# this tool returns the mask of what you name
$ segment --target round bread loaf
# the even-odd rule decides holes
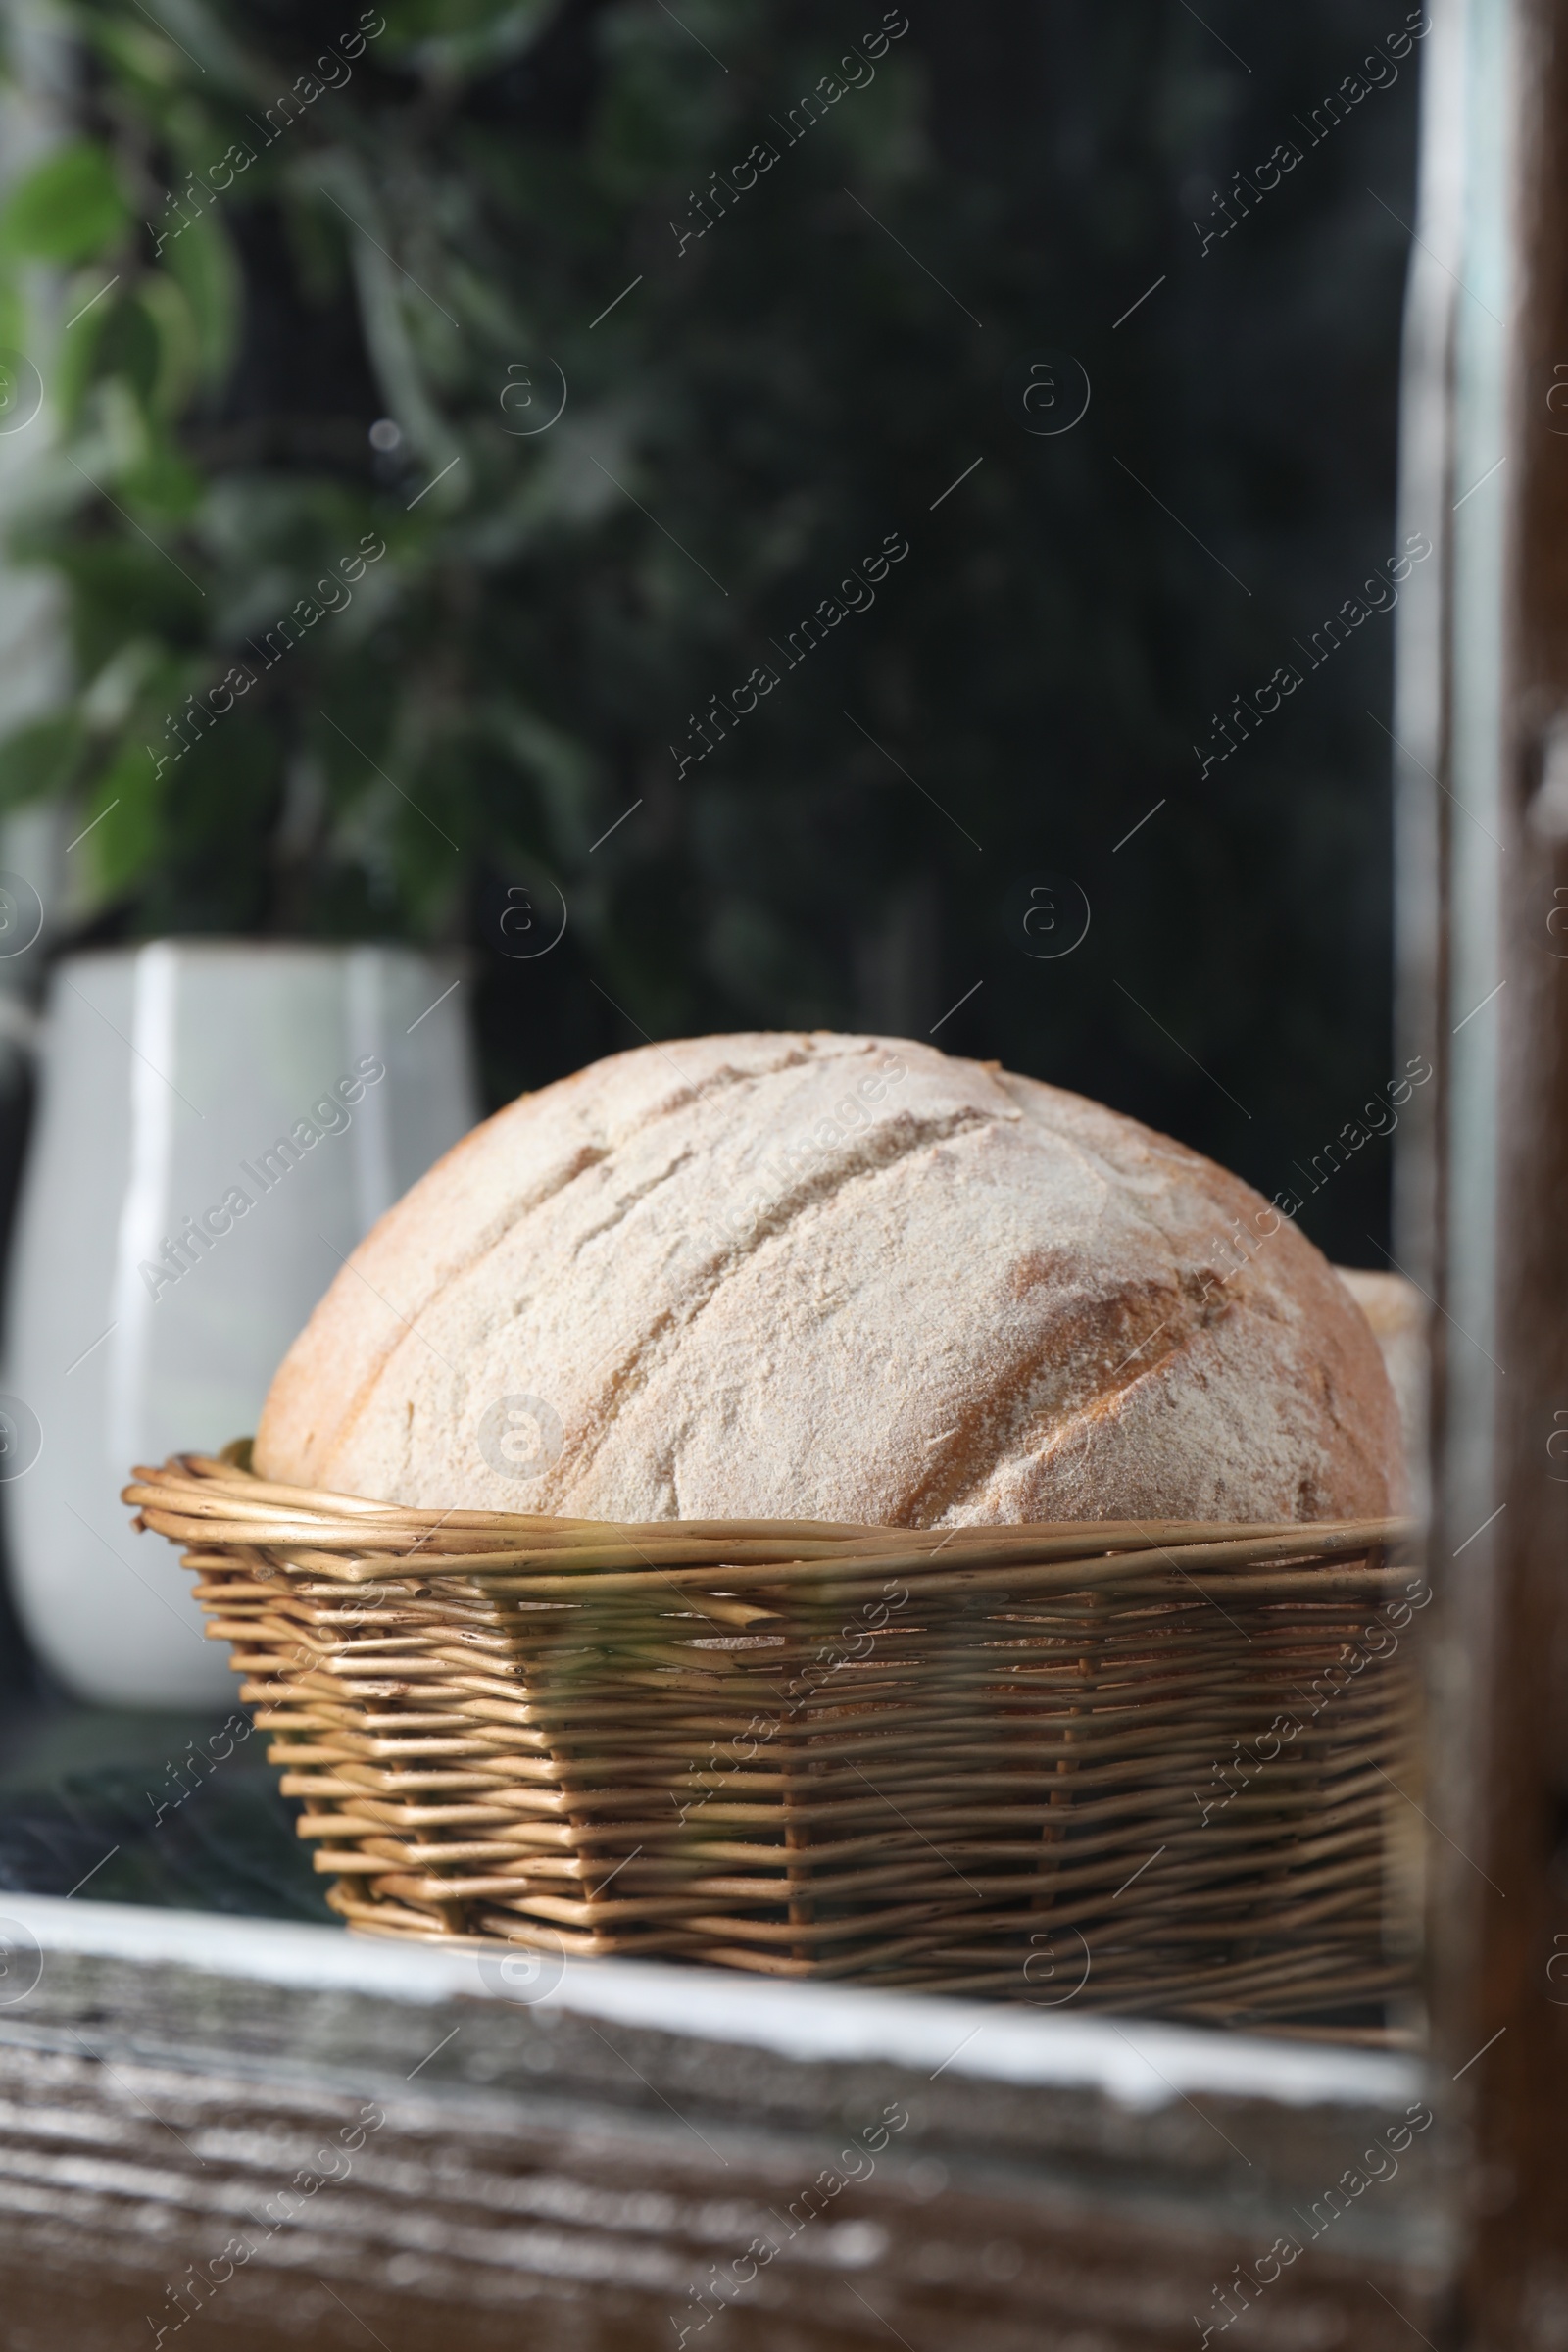
[[[784,1517],[912,1525],[1142,1517],[1250,1522],[1381,1514],[1403,1500],[1397,1410],[1369,1323],[1322,1254],[1238,1178],[1135,1121],[1045,1084],[904,1041],[817,1032],[720,1036],[621,1054],[510,1105],[465,1139],[379,1222],[339,1274],[275,1376],[254,1450],[263,1477],[419,1506],[537,1511],[609,1519]]]

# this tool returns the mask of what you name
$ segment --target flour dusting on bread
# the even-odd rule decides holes
[[[429,1507],[542,1511],[623,1520],[765,1516],[921,1525],[1154,1516],[1247,1522],[1382,1514],[1404,1500],[1397,1411],[1369,1323],[1324,1257],[1236,1177],[1139,1123],[1045,1084],[897,1039],[792,1032],[706,1038],[621,1054],[511,1105],[472,1133],[380,1221],[334,1282],[273,1382],[255,1449],[263,1476]],[[1255,1237],[1243,1257],[1223,1244],[1240,1223]],[[510,1413],[529,1438],[497,1445]]]

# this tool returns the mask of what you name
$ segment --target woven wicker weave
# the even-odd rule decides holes
[[[1388,1556],[1412,1531],[1394,1521],[1243,1528],[1148,1523],[917,1531],[777,1522],[613,1524],[399,1507],[261,1483],[243,1446],[134,1474],[138,1522],[184,1543],[212,1637],[228,1640],[251,1705],[341,1915],[358,1928],[412,1937],[502,1939],[585,1955],[659,1954],[797,1978],[833,1978],[1216,2020],[1369,2016],[1411,1984],[1408,1805],[1412,1690],[1407,1568]]]

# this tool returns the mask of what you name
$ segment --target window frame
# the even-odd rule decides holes
[[[1568,1236],[1551,1212],[1568,1192],[1568,416],[1547,405],[1568,374],[1568,157],[1552,128],[1568,117],[1568,0],[1436,0],[1424,48],[1421,183],[1406,318],[1399,530],[1433,539],[1400,599],[1395,731],[1399,1054],[1433,1054],[1438,1082],[1412,1099],[1396,1146],[1397,1258],[1433,1298],[1433,1502],[1429,1776],[1417,1801],[1433,1821],[1428,1974],[1434,2032],[1430,2063],[1122,2021],[1004,2013],[859,1988],[731,1986],[680,1968],[569,1969],[548,2004],[513,1998],[460,1955],[384,1950],[333,1931],[4,1897],[40,1946],[36,1990],[0,2008],[0,2098],[13,2102],[12,2151],[0,2168],[0,2280],[18,2346],[58,2341],[69,2309],[82,2352],[124,2342],[218,2226],[213,2178],[265,2179],[270,2136],[313,2130],[337,2100],[384,2097],[393,2122],[355,2192],[360,2222],[316,2233],[307,2259],[247,2265],[213,2317],[231,2352],[279,2340],[349,2343],[391,2324],[401,2352],[446,2340],[457,2310],[475,2348],[515,2341],[517,2309],[558,2310],[585,2344],[670,2343],[670,2293],[636,2284],[628,2223],[599,2282],[530,2272],[527,2255],[474,2257],[467,2302],[449,2262],[438,2296],[400,2283],[411,2165],[440,2180],[489,2133],[519,2180],[531,2165],[673,2195],[698,2280],[707,2262],[690,2217],[714,2199],[769,2196],[839,2139],[862,2091],[908,2107],[908,2136],[841,2210],[883,2233],[863,2269],[778,2264],[765,2311],[716,2312],[707,2343],[1039,2341],[1042,2321],[1113,2352],[1192,2343],[1226,2274],[1264,2251],[1266,2224],[1415,2098],[1437,2116],[1419,2154],[1247,2314],[1238,2343],[1407,2345],[1411,2330],[1466,2352],[1563,2352],[1568,2340],[1568,2197],[1554,2134],[1568,2097],[1568,1628],[1554,1431],[1568,1426]],[[250,2100],[226,2166],[180,2157],[157,2106],[178,2105],[195,2134]],[[922,2246],[1012,2246],[965,2288],[921,2279]],[[114,2148],[118,2186],[63,2161],[85,2144]],[[465,2228],[500,2227],[480,2194]],[[839,2280],[863,2286],[858,2322]]]

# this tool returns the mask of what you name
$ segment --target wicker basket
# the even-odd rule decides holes
[[[1395,1521],[1239,1528],[1158,1522],[918,1531],[779,1522],[606,1523],[399,1507],[260,1482],[238,1445],[220,1461],[182,1455],[125,1490],[138,1523],[184,1543],[212,1638],[228,1640],[251,1705],[340,1914],[357,1928],[410,1937],[499,1939],[584,1955],[653,1954],[804,1979],[832,1978],[1215,2020],[1377,2020],[1412,1973],[1410,1570],[1388,1558],[1412,1530]]]

